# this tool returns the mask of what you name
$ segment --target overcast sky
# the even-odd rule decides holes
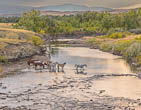
[[[101,6],[105,7],[118,8],[126,7],[131,6],[129,7],[133,6],[137,6],[136,5],[140,6],[141,2],[141,0],[0,0],[0,6],[14,6],[16,5],[21,6],[25,5],[23,6],[43,6],[54,5],[58,5],[68,3],[77,4],[91,6]]]
[[[141,0],[0,0],[0,14],[17,13],[24,12],[31,9],[31,7],[47,6],[54,5],[68,4],[69,3],[73,4],[89,6],[90,7],[95,6],[100,7],[117,8],[129,8],[127,7],[134,8],[141,7]],[[25,7],[26,6],[28,7]]]

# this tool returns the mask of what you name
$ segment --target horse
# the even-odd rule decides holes
[[[56,63],[51,62],[49,65],[49,72],[56,72],[56,65],[59,63],[55,62]]]
[[[35,67],[35,70],[37,70],[37,68],[39,65],[41,70],[41,66],[43,70],[45,66],[45,63],[41,61],[34,61],[34,63],[33,63]]]
[[[40,60],[29,59],[27,62],[27,63],[30,68],[31,64],[34,65],[34,61],[35,62]]]
[[[46,65],[48,69],[49,67],[52,62],[49,60],[48,60],[44,63],[45,67]]]
[[[76,70],[80,70],[78,69],[83,70],[85,69],[83,68],[88,66],[85,64],[80,64],[82,65],[75,64],[75,66]]]
[[[58,65],[57,64],[58,72],[61,72],[59,70],[60,66],[62,68],[62,72],[64,72],[64,67],[66,64],[66,62],[62,64],[57,63]]]

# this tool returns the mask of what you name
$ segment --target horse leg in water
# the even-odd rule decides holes
[[[28,68],[29,70],[30,68],[30,62],[27,62]]]
[[[57,65],[58,71],[59,72],[60,72],[59,69],[59,65]]]
[[[35,64],[35,70],[37,70],[37,64]]]

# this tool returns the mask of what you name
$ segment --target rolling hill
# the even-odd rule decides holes
[[[63,4],[65,5],[60,5],[46,6],[38,7],[34,8],[42,11],[111,11],[112,9],[111,8],[97,7],[90,7],[82,5],[69,4]]]

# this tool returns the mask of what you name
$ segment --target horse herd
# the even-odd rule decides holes
[[[56,71],[60,72],[60,68],[63,69],[61,71],[64,72],[64,67],[66,64],[67,63],[60,64],[57,62],[53,62],[49,60],[43,61],[33,59],[29,59],[27,62],[27,63],[29,67],[29,68],[33,65],[35,69],[36,70],[40,69],[40,70],[44,69],[48,69],[50,73],[51,72],[56,72]]]
[[[35,70],[36,70],[40,69],[38,70],[47,69],[50,71],[48,72],[57,72],[55,71],[60,72],[60,68],[61,68],[61,72],[64,72],[64,67],[66,64],[66,62],[62,63],[62,64],[57,62],[53,62],[49,60],[44,61],[32,59],[29,59],[27,62],[28,65],[30,69],[31,66],[34,66]],[[82,65],[76,64],[74,65],[76,66],[74,66],[77,72],[79,72],[80,70],[80,72],[84,71],[84,68],[88,66],[85,64],[80,64]]]

